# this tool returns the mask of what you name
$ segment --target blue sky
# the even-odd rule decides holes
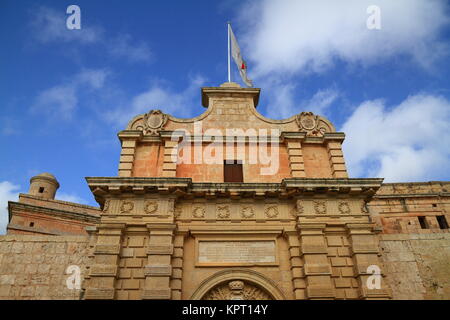
[[[313,111],[328,118],[348,136],[343,147],[351,177],[384,177],[388,182],[450,180],[450,90],[449,83],[450,41],[449,6],[447,1],[405,0],[284,1],[263,0],[197,1],[48,1],[2,0],[0,4],[0,38],[3,44],[0,53],[0,141],[2,148],[0,163],[0,229],[6,224],[6,201],[17,198],[18,193],[27,191],[30,177],[41,172],[52,172],[62,184],[56,198],[96,205],[83,177],[90,176],[116,176],[120,149],[117,134],[133,116],[157,108],[179,117],[192,117],[204,111],[200,101],[200,86],[217,86],[227,80],[227,20],[231,21],[255,86],[262,89],[259,111],[267,117],[284,118],[305,111]],[[73,3],[81,8],[81,30],[67,30],[66,25],[66,8]],[[381,30],[367,29],[367,7],[375,3],[380,8]],[[239,82],[237,70],[233,70],[233,79]]]

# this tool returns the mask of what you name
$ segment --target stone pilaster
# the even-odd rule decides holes
[[[291,176],[294,178],[302,178],[306,177],[303,156],[300,140],[290,139],[286,141],[287,150],[288,150],[289,161],[291,172]]]
[[[335,290],[331,278],[332,270],[327,255],[327,247],[324,230],[327,224],[298,224],[297,226],[300,234],[301,250],[301,255],[303,259],[304,269],[304,277],[306,285],[306,299],[331,299],[335,298]]]
[[[284,235],[288,241],[290,257],[290,262],[294,292],[294,298],[300,300],[305,298],[305,293],[306,285],[304,272],[303,267],[303,262],[300,256],[300,247],[299,234],[297,230],[293,230],[291,231],[286,231]]]
[[[170,286],[172,290],[172,300],[182,300],[182,282],[183,264],[183,260],[184,240],[186,236],[185,232],[183,233],[177,232],[174,239],[174,250],[172,258],[172,275],[170,283]]]
[[[90,270],[89,277],[90,275],[89,283],[86,290],[85,299],[115,299],[115,283],[118,271],[120,248],[121,250],[121,240],[125,228],[125,224],[99,224],[97,240],[94,250],[94,262]]]
[[[178,143],[177,141],[165,140],[164,147],[164,156],[163,171],[162,176],[165,177],[176,177],[176,166],[177,168],[176,158],[172,159],[173,154],[177,155],[178,151]]]
[[[119,177],[131,177],[132,175],[133,165],[135,156],[136,146],[136,140],[129,140],[127,139],[122,141],[122,148],[120,157],[119,168]]]
[[[149,244],[147,250],[147,264],[144,268],[145,281],[144,290],[142,296],[143,299],[172,299],[170,283],[172,275],[172,256],[174,252],[174,235],[175,225],[171,223],[153,223],[151,224],[146,224],[150,235]]]
[[[329,141],[327,144],[327,149],[328,151],[330,164],[332,172],[333,178],[348,178],[348,175],[344,159],[340,141]]]
[[[379,247],[377,235],[372,230],[372,224],[347,224],[348,239],[349,239],[354,268],[354,273],[359,285],[359,299],[389,299],[391,296],[390,290],[384,278],[384,268],[381,260],[379,257]],[[379,267],[381,279],[381,288],[370,288],[367,286],[369,277],[374,275],[368,271],[369,266]]]

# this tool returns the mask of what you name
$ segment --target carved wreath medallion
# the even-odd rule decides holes
[[[314,201],[314,208],[316,213],[319,214],[326,214],[326,205],[325,201]]]
[[[338,209],[341,214],[350,214],[351,211],[348,202],[342,201],[340,203],[339,201]]]
[[[125,200],[121,202],[120,211],[122,213],[129,213],[133,210],[134,206],[134,203],[131,201],[127,201]]]
[[[228,205],[219,205],[217,208],[217,215],[218,217],[223,219],[231,217],[230,216],[230,209]]]
[[[255,215],[254,212],[253,208],[250,206],[245,206],[241,208],[241,216],[244,218],[251,218]]]
[[[158,208],[158,203],[155,201],[147,201],[144,206],[144,210],[146,214],[152,214],[156,213],[156,212]]]
[[[203,207],[195,207],[192,212],[193,217],[198,218],[204,218],[205,214],[205,208]]]
[[[277,217],[279,212],[278,211],[278,207],[276,206],[270,206],[265,209],[265,215],[269,218],[273,218]]]

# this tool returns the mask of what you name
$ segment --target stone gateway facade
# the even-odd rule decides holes
[[[194,119],[179,119],[155,109],[135,117],[118,135],[122,146],[117,177],[86,177],[87,183],[99,204],[99,208],[54,200],[59,185],[55,177],[47,173],[32,178],[29,194],[21,194],[18,202],[9,202],[8,234],[0,237],[0,299],[7,299],[242,299],[246,300],[321,299],[450,299],[450,182],[402,183],[384,184],[382,179],[348,177],[341,147],[345,137],[327,119],[306,111],[284,120],[267,119],[257,112],[260,89],[243,88],[233,83],[226,83],[218,87],[202,88],[202,103],[206,111]]]

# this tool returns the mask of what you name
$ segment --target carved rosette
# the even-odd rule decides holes
[[[258,287],[252,284],[245,282],[241,280],[234,280],[227,283],[223,283],[213,288],[205,294],[202,300],[271,300],[271,296]]]
[[[290,215],[295,218],[297,217],[297,211],[296,207],[293,207],[290,211]]]
[[[110,201],[112,201],[108,199],[107,201],[106,199],[103,207],[103,212],[108,212],[110,205]]]
[[[217,217],[223,219],[229,218],[230,216],[230,209],[228,205],[221,205],[217,206]]]
[[[277,217],[279,213],[278,211],[278,207],[276,206],[270,206],[265,209],[265,215],[269,218],[273,218]]]
[[[364,213],[368,213],[367,204],[364,200],[361,205],[361,212]]]
[[[250,218],[254,217],[255,214],[253,208],[250,206],[245,206],[241,208],[241,216],[244,218]]]
[[[179,206],[175,206],[174,211],[174,217],[176,218],[180,217],[182,212],[182,208]]]
[[[122,202],[121,200],[120,211],[122,213],[130,213],[134,208],[134,203],[131,201],[123,200]]]
[[[296,121],[300,132],[306,132],[307,136],[323,136],[327,132],[333,132],[334,130],[333,126],[328,121],[321,117],[317,115],[315,115],[311,112],[302,112],[296,116]]]
[[[299,199],[296,203],[296,210],[298,214],[303,214],[304,212],[304,207],[301,201]]]
[[[198,206],[193,209],[192,214],[194,218],[204,218],[205,216],[205,208],[203,207]]]
[[[326,205],[325,201],[314,201],[314,209],[317,215],[318,214],[326,214]]]
[[[158,203],[155,201],[147,201],[144,205],[144,210],[146,214],[155,214],[157,211],[158,207]]]
[[[348,202],[344,201],[340,201],[338,205],[338,209],[341,214],[350,214],[351,210],[349,205]]]
[[[159,110],[151,110],[146,114],[144,115],[142,125],[141,125],[135,128],[143,130],[144,134],[147,135],[158,135],[165,125],[168,119],[168,115]]]

